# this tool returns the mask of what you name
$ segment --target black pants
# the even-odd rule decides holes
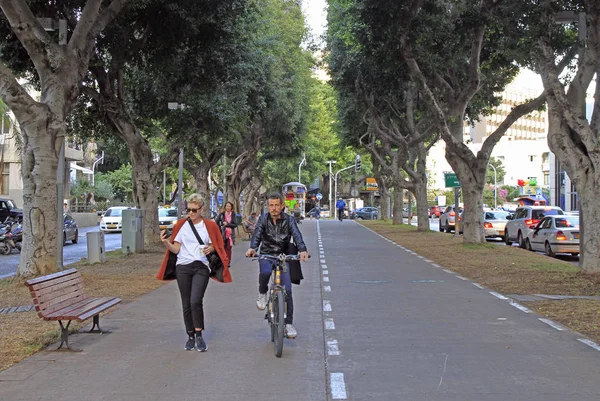
[[[176,277],[182,301],[183,315],[186,331],[191,332],[197,328],[204,329],[203,299],[209,280],[209,268],[199,260],[190,264],[176,266]]]

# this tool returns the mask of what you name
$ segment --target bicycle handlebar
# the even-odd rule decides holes
[[[261,254],[257,254],[253,257],[257,260],[263,259],[264,260],[271,260],[276,261],[283,260],[287,261],[294,260],[300,260],[300,255],[298,254],[294,255],[278,254],[280,255]],[[308,257],[311,258],[310,254]]]

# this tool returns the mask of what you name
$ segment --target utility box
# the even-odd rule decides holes
[[[105,245],[104,233],[99,231],[93,232],[87,232],[86,236],[87,242],[88,262],[92,264],[95,263],[102,263],[106,262]]]
[[[139,253],[144,251],[144,229],[145,213],[143,209],[132,209],[123,209],[122,216],[122,252],[126,254],[135,253]]]

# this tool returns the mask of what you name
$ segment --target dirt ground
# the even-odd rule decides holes
[[[364,225],[399,244],[418,253],[444,267],[502,294],[515,294],[526,295],[535,294],[589,296],[600,296],[600,274],[585,273],[571,263],[515,247],[500,246],[493,244],[464,245],[461,237],[432,231],[418,232],[414,226],[404,225],[393,225],[389,222],[381,221],[363,221]],[[522,303],[527,307],[585,335],[600,344],[600,300],[565,299]]]
[[[93,296],[115,296],[121,298],[123,303],[127,303],[165,284],[154,277],[158,270],[164,254],[164,248],[150,249],[145,253],[126,256],[118,251],[107,254],[107,262],[103,264],[88,265],[83,262],[67,266],[76,268],[81,272],[88,295]],[[47,322],[38,317],[35,311],[0,315],[0,371],[9,367],[30,355],[57,341],[60,337],[57,322]],[[32,301],[28,288],[24,285],[24,281],[16,278],[0,280],[0,307],[31,305]],[[71,325],[74,330],[87,325],[90,321],[79,324]]]

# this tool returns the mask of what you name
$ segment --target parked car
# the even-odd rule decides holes
[[[364,208],[359,208],[354,211],[354,218],[355,218],[359,220],[365,219],[363,220],[376,220],[378,217],[378,209],[375,207],[362,207]]]
[[[580,254],[580,233],[579,216],[571,215],[551,215],[543,218],[534,229],[529,232],[526,239],[526,249],[533,251],[543,251],[548,256],[553,257],[558,253],[569,253],[575,256]]]
[[[79,236],[78,231],[78,227],[77,223],[70,214],[64,212],[63,218],[64,222],[63,231],[63,243],[64,245],[67,241],[71,241],[75,245],[78,241]]]
[[[431,206],[429,209],[429,217],[432,218],[439,218],[443,212],[443,210],[441,206],[435,205],[436,206]]]
[[[102,218],[100,224],[100,231],[107,233],[108,232],[122,232],[122,214],[123,210],[130,209],[130,207],[122,206],[118,206],[116,207],[111,207],[107,209]]]
[[[168,206],[158,207],[158,214],[159,224],[160,230],[168,230],[166,231],[172,230],[173,227],[178,218],[177,213],[177,209],[173,207]]]
[[[449,206],[447,206],[443,213],[440,215],[439,222],[439,232],[445,232],[449,233],[455,229],[456,213],[456,208],[453,204]],[[462,212],[462,208],[459,208],[459,213]]]
[[[505,239],[506,245],[512,245],[513,242],[517,241],[522,249],[526,247],[525,239],[533,228],[546,216],[557,215],[565,215],[561,208],[554,206],[520,206],[514,214],[508,216],[508,221],[505,230]]]
[[[23,220],[23,211],[15,206],[15,202],[8,198],[0,198],[0,222],[5,222],[8,218],[16,220]]]
[[[484,213],[484,233],[486,238],[496,238],[498,237],[504,240],[506,224],[508,220],[507,218],[510,214],[509,212],[500,210],[485,210]]]

